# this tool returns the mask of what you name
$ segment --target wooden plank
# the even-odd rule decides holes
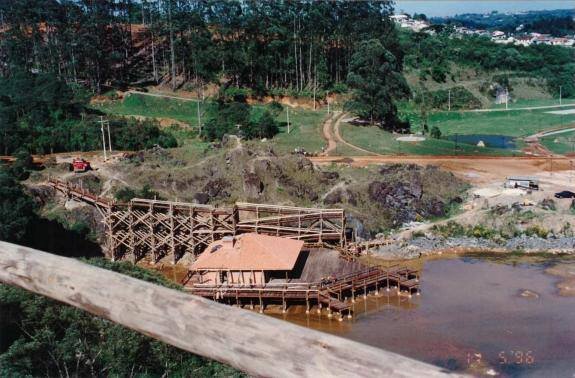
[[[97,268],[73,259],[58,256],[0,241],[0,281],[35,292],[77,307],[183,349],[230,365],[255,376],[300,377],[332,376],[337,377],[359,377],[372,376],[405,377],[421,376],[430,377],[447,376],[446,372],[436,367],[389,352],[335,336],[308,329],[279,320],[220,304],[198,297],[142,281],[117,273]]]

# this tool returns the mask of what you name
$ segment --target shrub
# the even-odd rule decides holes
[[[431,129],[430,134],[431,137],[435,139],[440,139],[442,135],[441,131],[440,130],[437,126],[433,126]]]
[[[489,239],[491,239],[498,235],[498,234],[494,229],[488,228],[483,225],[475,225],[467,230],[466,234],[470,237]]]
[[[459,237],[465,235],[465,230],[463,226],[453,221],[448,221],[447,223],[433,226],[432,231],[437,234],[445,238],[452,237]]]
[[[536,236],[542,238],[547,238],[550,232],[545,228],[541,226],[537,225],[534,225],[525,230],[525,234],[528,236]]]
[[[145,184],[141,190],[137,191],[132,189],[133,188],[126,187],[119,189],[115,194],[115,199],[121,202],[128,202],[134,198],[153,199],[162,199],[158,192],[152,190],[150,184]]]

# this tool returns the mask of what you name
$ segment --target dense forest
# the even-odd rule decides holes
[[[389,17],[393,10],[391,1],[348,2],[344,1],[183,1],[179,0],[149,1],[18,0],[0,2],[0,118],[4,121],[0,127],[0,150],[5,154],[14,153],[19,147],[35,153],[94,149],[98,142],[97,114],[86,107],[89,96],[114,88],[138,85],[163,84],[175,89],[195,89],[201,97],[206,84],[213,83],[221,87],[216,104],[211,106],[203,137],[214,141],[242,124],[243,136],[249,138],[272,137],[278,130],[271,111],[254,118],[243,96],[229,95],[228,87],[247,91],[250,95],[281,94],[322,98],[328,92],[348,92],[347,81],[359,42],[371,40],[380,45],[393,63],[387,71],[393,79],[401,70],[403,59],[395,27]],[[113,128],[117,148],[130,150],[150,147],[153,143],[172,148],[176,142],[152,124],[118,119]],[[379,113],[387,113],[374,119],[372,110],[360,113],[387,127],[395,127],[395,92],[386,92]],[[365,88],[352,85],[353,91],[362,92]],[[402,89],[398,95],[408,93]]]
[[[357,2],[335,1],[219,1],[145,0],[139,1],[29,0],[5,1],[0,2],[2,41],[0,57],[4,63],[0,66],[3,76],[9,75],[16,69],[54,74],[67,82],[84,82],[97,92],[102,91],[103,86],[137,81],[152,82],[167,81],[175,88],[189,82],[201,84],[225,78],[230,85],[251,87],[256,90],[287,89],[297,92],[311,91],[315,88],[333,88],[345,81],[356,42],[376,38],[401,61],[401,55],[393,23],[386,17],[392,13],[392,1],[367,1]]]

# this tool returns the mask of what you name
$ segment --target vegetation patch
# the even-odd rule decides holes
[[[15,287],[0,284],[0,326],[3,331],[0,340],[0,365],[4,374],[8,376],[111,376],[187,376],[192,370],[196,376],[242,376],[239,372],[217,362],[213,362],[152,339],[148,337],[83,311]],[[137,267],[129,263],[118,263],[100,259],[84,260],[93,265],[178,290],[178,286],[168,281],[157,273]]]

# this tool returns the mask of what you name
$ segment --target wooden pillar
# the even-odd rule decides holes
[[[113,230],[112,211],[111,207],[109,207],[104,214],[105,214],[104,220],[106,224],[109,253],[109,254],[112,258],[114,262],[116,258],[116,250],[114,240]]]
[[[147,220],[148,222],[149,232],[147,238],[149,239],[151,246],[152,259],[152,263],[156,264],[157,254],[154,231],[155,219],[155,217],[153,211],[153,209],[154,201],[151,201],[149,205],[148,216]]]
[[[280,220],[282,213],[281,209],[282,208],[278,209],[278,216],[276,217],[277,221],[277,223],[276,236],[280,236],[280,232],[279,231],[281,227],[281,223]]]
[[[172,261],[174,265],[177,261],[177,258],[175,248],[175,237],[174,220],[174,216],[175,216],[174,212],[173,203],[170,203],[169,208],[169,216],[170,234],[169,239],[170,237],[170,253],[172,256]]]
[[[233,231],[233,235],[234,237],[237,233],[237,225],[239,222],[239,212],[236,204],[235,206],[235,203],[232,209],[232,221]]]
[[[194,255],[196,251],[196,243],[194,231],[195,231],[195,211],[193,206],[192,205],[189,209],[189,223],[190,225],[188,238],[190,245],[187,247],[191,249],[192,255]]]
[[[262,296],[261,288],[258,292],[259,294],[259,312],[262,313],[264,312]]]

